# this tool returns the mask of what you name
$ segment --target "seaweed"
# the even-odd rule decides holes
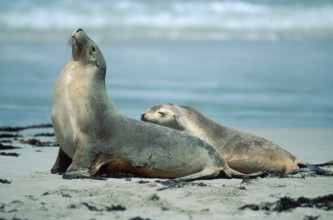
[[[277,202],[269,203],[261,203],[260,205],[254,204],[247,204],[241,207],[239,207],[240,210],[249,209],[256,211],[262,210],[274,212],[280,212],[289,211],[296,208],[300,207],[317,208],[329,211],[329,210],[333,210],[333,194],[330,194],[319,197],[313,198],[300,197],[296,199],[295,199],[288,197],[283,197],[276,201]]]
[[[23,136],[21,135],[16,134],[2,133],[4,134],[0,134],[0,139],[7,138],[18,138]]]
[[[32,125],[24,126],[16,126],[18,127],[4,126],[0,127],[0,131],[13,132],[21,131],[23,130],[35,128],[52,128],[53,126],[53,125],[49,123],[47,123],[43,124]]]
[[[158,191],[162,191],[167,189],[176,188],[181,188],[187,185],[194,186],[208,186],[205,183],[201,182],[191,182],[175,180],[167,180],[163,181],[159,180],[157,180],[154,182],[160,183],[166,187],[163,187],[156,190]]]
[[[126,209],[127,208],[121,205],[118,205],[106,206],[103,208],[99,208],[94,205],[92,205],[86,202],[82,202],[81,204],[85,206],[91,211],[101,212],[104,211],[125,211]],[[77,207],[73,205],[72,205],[70,208]]]
[[[0,150],[9,150],[16,149],[20,148],[20,147],[9,145],[5,145],[1,143],[0,144]]]
[[[0,183],[5,184],[11,184],[12,181],[10,180],[4,179],[0,179]]]
[[[57,142],[46,141],[44,142],[34,138],[32,139],[30,139],[23,141],[20,142],[24,144],[28,144],[38,147],[55,147],[59,146]]]
[[[35,137],[54,137],[55,135],[55,133],[38,133],[33,136]]]
[[[4,152],[0,152],[0,155],[3,156],[9,156],[18,157],[20,154],[14,152],[8,153]]]

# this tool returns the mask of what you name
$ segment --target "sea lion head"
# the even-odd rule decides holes
[[[178,106],[173,104],[160,104],[162,105],[157,105],[150,108],[144,113],[141,116],[141,120],[144,121],[164,126],[172,128],[179,130],[183,130],[184,128],[181,123],[178,119],[177,112]]]
[[[71,45],[72,49],[72,54],[73,60],[79,62],[84,65],[92,65],[100,69],[103,69],[105,74],[106,70],[106,64],[103,55],[98,46],[93,40],[91,40],[81,28],[77,28],[72,34],[69,43]]]

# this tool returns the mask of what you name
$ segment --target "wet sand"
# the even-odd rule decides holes
[[[0,131],[2,146],[20,147],[0,151],[0,153],[15,153],[20,155],[0,155],[0,219],[130,219],[294,219],[333,219],[332,203],[333,183],[333,177],[325,176],[318,176],[308,172],[288,178],[282,178],[275,176],[244,181],[240,179],[225,179],[201,180],[188,183],[176,183],[158,179],[132,178],[109,178],[105,180],[80,179],[76,180],[64,180],[61,175],[56,175],[49,172],[55,160],[57,153],[56,141],[51,127],[37,128],[33,127],[19,131]],[[255,134],[260,135],[277,143],[304,160],[313,163],[323,162],[333,158],[333,129],[280,129],[241,129]],[[315,198],[324,196],[323,201],[311,200],[314,204],[310,204],[300,197]],[[277,209],[281,204],[285,204],[281,209]],[[324,168],[333,171],[333,167]]]

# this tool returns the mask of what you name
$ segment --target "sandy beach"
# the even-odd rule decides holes
[[[129,178],[108,178],[104,180],[83,179],[75,180],[64,180],[61,175],[56,175],[49,172],[56,158],[58,147],[53,146],[56,141],[51,128],[32,128],[19,131],[1,131],[1,142],[2,146],[20,147],[15,149],[3,150],[0,153],[15,153],[20,155],[0,155],[1,166],[0,203],[0,219],[146,219],[294,219],[333,219],[332,205],[333,177],[319,176],[307,172],[287,178],[273,177],[259,178],[246,181],[239,179],[224,179],[202,180],[186,183],[171,183],[161,179]],[[279,144],[306,161],[313,163],[324,162],[332,158],[333,129],[279,129],[241,129],[265,137]],[[324,207],[319,208],[314,205],[304,204],[300,205],[309,207],[299,207],[285,210],[293,206],[289,203],[301,197],[314,198],[326,196]],[[281,211],[275,211],[285,196],[289,202]],[[328,169],[333,171],[333,167],[325,167]]]
[[[283,177],[276,175],[249,180],[231,179],[200,180],[186,183],[166,180],[128,177],[108,178],[104,180],[90,179],[64,180],[62,176],[49,173],[58,153],[58,148],[52,126],[28,126],[50,122],[55,81],[72,56],[68,41],[73,31],[80,27],[99,45],[107,64],[106,85],[108,94],[118,111],[129,117],[138,119],[143,112],[153,105],[164,103],[172,103],[194,107],[221,124],[261,136],[278,144],[300,158],[310,163],[322,163],[333,159],[333,55],[333,1],[321,0],[278,1],[246,0],[229,1],[201,0],[141,0],[86,1],[80,2],[63,0],[55,1],[23,1],[1,0],[0,5],[0,68],[0,220],[79,219],[171,220],[232,219],[283,219],[298,220],[333,219],[333,177],[304,172],[290,177]],[[5,129],[4,125],[26,127]],[[333,172],[333,166],[323,168]]]

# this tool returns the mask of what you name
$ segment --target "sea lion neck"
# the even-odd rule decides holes
[[[91,41],[90,39],[81,28],[79,28],[73,32],[69,41],[70,46],[71,44],[72,50],[72,56],[74,61],[78,61],[82,59],[85,56],[83,56],[85,48],[86,47],[89,40]]]
[[[183,110],[186,112],[184,117],[182,116],[178,118],[182,118],[177,122],[183,127],[184,127],[184,131],[195,135],[213,145],[215,145],[217,141],[218,142],[222,141],[224,137],[228,136],[226,128],[221,126],[200,112],[195,110],[196,109],[188,108],[184,108],[183,106]],[[217,135],[220,139],[216,139]],[[181,111],[180,114],[182,114]]]

